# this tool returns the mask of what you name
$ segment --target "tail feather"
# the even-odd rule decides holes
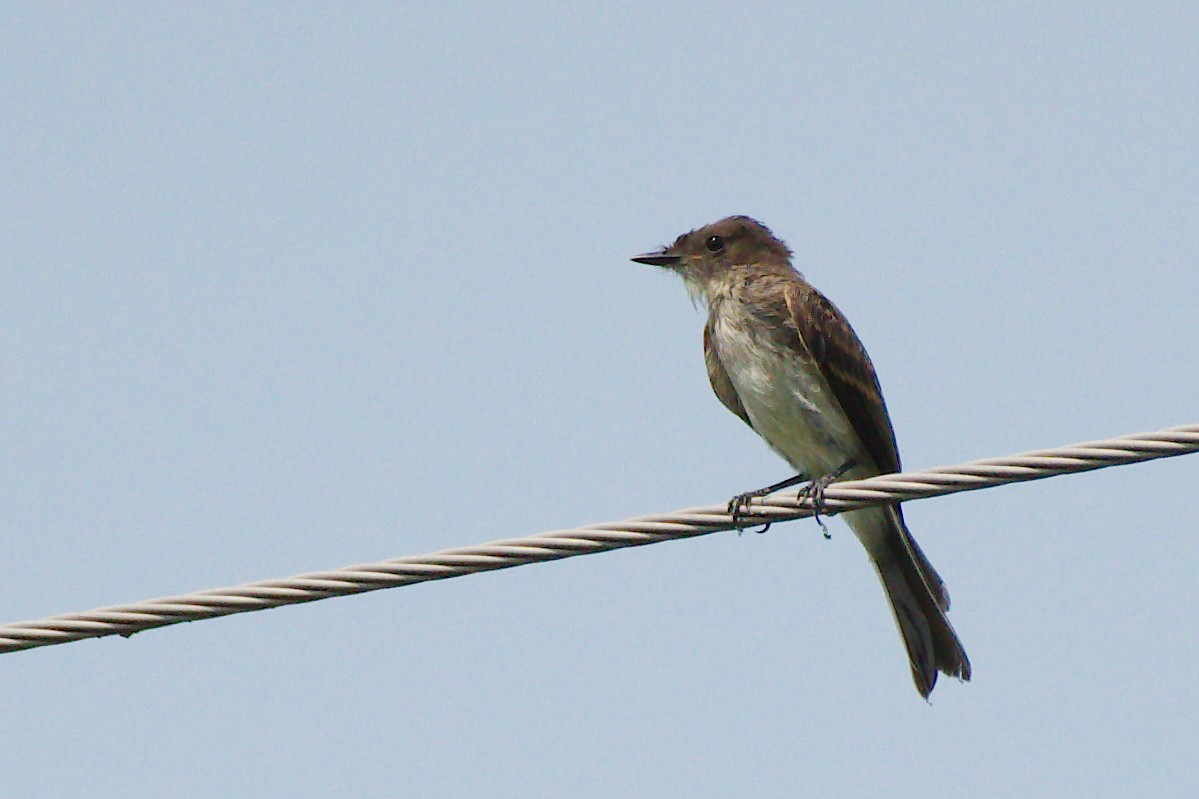
[[[906,528],[897,507],[885,509],[885,513],[869,512],[850,520],[859,537],[867,547],[891,605],[895,619],[908,653],[913,679],[920,694],[926,698],[934,688],[939,671],[966,681],[970,679],[971,667],[964,649],[945,614],[949,604],[948,594],[939,576]]]
[[[900,506],[896,505],[894,509],[897,525],[902,532],[904,541],[919,570],[920,574],[942,612],[947,612],[950,608],[950,595],[944,582],[906,527]]]

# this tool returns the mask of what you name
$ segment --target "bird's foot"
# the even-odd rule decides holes
[[[742,524],[742,518],[749,510],[752,500],[766,494],[755,491],[737,495],[729,501],[727,509],[739,534],[743,533],[746,529]],[[768,522],[760,529],[751,531],[762,535],[769,530],[772,523]]]
[[[806,480],[805,475],[796,475],[764,488],[737,495],[728,503],[727,509],[738,532],[744,532],[741,522],[742,517],[749,511],[752,500],[795,485]],[[753,531],[759,534],[765,533],[770,527],[771,523],[767,522],[761,529]]]
[[[813,480],[798,490],[796,498],[797,503],[802,506],[805,501],[810,501],[813,508],[813,518],[819,526],[825,539],[830,540],[831,534],[822,516],[827,515],[824,495],[827,487],[838,480],[853,464],[846,463],[834,472]]]

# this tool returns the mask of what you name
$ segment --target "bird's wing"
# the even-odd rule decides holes
[[[785,295],[789,319],[810,356],[815,362],[868,453],[882,473],[900,471],[900,462],[895,437],[875,370],[861,342],[847,320],[831,302],[812,286],[803,281],[788,287]]]
[[[704,346],[704,356],[709,380],[715,394],[728,409],[739,417],[752,428],[752,423],[737,393],[714,345],[711,334],[711,322],[710,319],[704,328],[703,342]]]
[[[896,440],[875,370],[863,346],[847,320],[829,300],[805,281],[787,288],[786,297],[791,323],[802,341],[798,346],[810,353],[868,453],[882,473],[897,472],[901,469]],[[889,521],[917,568],[924,583],[943,613],[949,609],[949,595],[943,581],[907,529],[899,504],[889,510]],[[969,664],[959,643],[956,647],[961,659],[943,670],[969,678]]]

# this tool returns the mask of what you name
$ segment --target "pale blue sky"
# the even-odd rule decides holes
[[[0,621],[17,620],[714,502],[787,476],[787,468],[709,393],[699,348],[702,320],[676,279],[626,259],[728,213],[759,217],[795,249],[798,267],[848,314],[875,360],[909,469],[1199,421],[1199,14],[1191,4],[978,7],[683,4],[634,7],[611,4],[82,4],[8,4],[0,15],[0,269]],[[766,536],[727,534],[0,657],[4,789],[7,796],[559,796],[1184,795],[1199,793],[1197,456],[910,504],[907,520],[954,594],[952,618],[974,663],[974,683],[940,682],[929,707],[915,693],[886,603],[859,544],[839,521],[826,542],[812,522],[777,526]]]

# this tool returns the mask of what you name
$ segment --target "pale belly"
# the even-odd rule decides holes
[[[844,413],[833,397],[817,366],[783,349],[764,333],[754,337],[748,332],[747,325],[761,325],[760,320],[732,319],[723,315],[716,319],[713,328],[713,342],[756,432],[795,469],[809,478],[835,473],[849,461],[866,462],[857,437]]]

